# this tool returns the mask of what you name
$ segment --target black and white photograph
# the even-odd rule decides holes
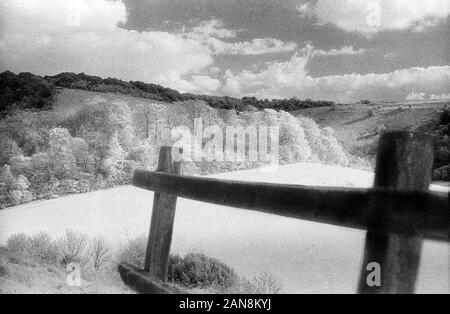
[[[0,0],[0,294],[121,294],[174,295],[163,304],[181,312],[274,311],[290,302],[289,295],[320,294],[450,294],[449,190],[450,179],[450,0]]]

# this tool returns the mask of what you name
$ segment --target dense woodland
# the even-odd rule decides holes
[[[11,72],[0,73],[0,114],[13,107],[42,109],[50,105],[57,87],[90,91],[118,93],[170,103],[186,101],[201,101],[213,108],[220,109],[233,109],[240,112],[254,107],[258,110],[269,109],[292,111],[306,108],[332,106],[334,102],[326,101],[300,100],[295,98],[290,99],[260,100],[254,97],[245,97],[241,99],[226,96],[222,97],[187,94],[182,94],[175,90],[152,84],[140,82],[127,82],[113,78],[103,79],[99,77],[84,74],[64,73],[53,76],[40,77],[29,73],[21,73],[17,75]]]

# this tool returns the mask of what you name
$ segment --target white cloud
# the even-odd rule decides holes
[[[298,5],[297,5],[296,9],[300,16],[304,17],[308,17],[309,16],[314,15],[314,11],[313,4],[309,2],[305,2],[307,3],[302,3]]]
[[[113,30],[116,29],[118,23],[126,21],[126,9],[124,4],[120,1],[91,0],[2,0],[0,4],[1,9],[0,14],[0,20],[3,28],[2,33],[11,35],[15,33],[18,36],[25,35],[32,36],[39,36],[43,34],[50,35],[59,35],[84,32]]]
[[[239,73],[228,71],[225,78],[226,82],[223,89],[223,93],[230,93],[235,96],[254,95],[261,98],[283,98],[290,97],[322,99],[341,101],[353,101],[362,99],[381,100],[403,100],[413,92],[419,90],[428,94],[439,94],[447,91],[450,84],[450,66],[438,66],[423,68],[417,67],[399,70],[390,73],[378,74],[350,74],[319,77],[315,78],[309,75],[306,66],[312,54],[296,55],[286,62],[274,62],[268,65],[265,69],[258,71],[245,70]]]
[[[213,51],[217,55],[258,55],[274,53],[289,52],[293,51],[298,47],[294,42],[286,43],[278,39],[272,38],[257,38],[250,41],[228,42],[221,39],[233,39],[237,37],[238,31],[225,29],[221,21],[214,19],[213,20],[204,22],[194,28],[188,32],[186,32],[186,37],[199,41]]]
[[[174,87],[186,85],[182,78],[207,68],[213,64],[213,52],[195,39],[187,38],[182,34],[175,34],[164,32],[141,32],[131,31],[118,27],[118,23],[126,22],[126,9],[122,1],[92,0],[3,0],[0,4],[0,22],[2,26],[0,37],[0,68],[17,72],[26,71],[42,74],[53,74],[65,71],[84,72],[105,77],[117,77],[127,80],[140,80],[159,83]]]
[[[177,89],[193,93],[196,93],[210,95],[212,94],[221,88],[222,84],[220,80],[212,78],[206,75],[194,75],[189,80],[183,79],[179,80],[179,85],[178,83]]]
[[[237,35],[237,31],[225,29],[222,21],[217,19],[213,19],[208,21],[205,21],[194,27],[189,33],[190,36],[195,38],[195,37],[200,39],[212,37],[219,38],[235,38]]]
[[[343,56],[347,55],[349,56],[360,55],[364,54],[370,50],[362,48],[358,49],[353,48],[353,46],[344,46],[341,48],[337,49],[335,48],[328,50],[315,49],[311,44],[309,44],[304,48],[302,50],[303,53],[312,57],[323,56]]]
[[[82,72],[105,77],[116,77],[127,80],[139,80],[158,83],[187,92],[210,93],[219,87],[221,81],[201,75],[213,67],[215,54],[233,54],[254,55],[294,50],[297,45],[274,39],[257,39],[247,42],[226,43],[221,39],[234,39],[237,35],[237,31],[224,29],[221,21],[215,20],[202,23],[188,32],[169,33],[165,32],[138,32],[119,28],[119,24],[127,21],[126,8],[121,0],[1,0],[0,6],[0,69],[18,72],[26,71],[44,75],[50,75],[62,72]]]
[[[314,6],[304,8],[311,14],[315,15],[321,23],[331,23],[347,31],[354,31],[363,33],[368,35],[385,30],[398,30],[412,28],[417,31],[421,31],[428,27],[435,25],[447,17],[450,12],[450,1],[446,0],[357,0],[319,0]]]
[[[258,55],[274,53],[289,52],[294,51],[298,46],[294,43],[286,43],[280,40],[271,38],[255,39],[251,41],[243,42],[238,42],[232,43],[224,42],[214,38],[207,39],[208,46],[217,54],[240,55]]]
[[[434,94],[430,95],[430,100],[440,101],[449,100],[450,100],[450,93],[445,93],[447,94],[442,94],[438,95]]]
[[[423,92],[417,93],[419,92],[411,92],[411,93],[407,95],[406,100],[409,101],[420,101],[425,100],[426,95],[427,94]]]

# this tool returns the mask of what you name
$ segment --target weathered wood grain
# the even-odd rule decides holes
[[[185,294],[188,293],[175,287],[160,280],[154,276],[132,265],[125,263],[120,263],[118,269],[119,272],[124,283],[131,288],[136,292],[142,294]]]
[[[385,294],[414,293],[420,260],[424,233],[422,226],[427,222],[427,211],[426,198],[413,198],[414,206],[409,202],[392,203],[390,199],[375,197],[371,197],[369,206],[368,225],[364,258],[358,292],[366,294]],[[381,134],[376,168],[375,187],[391,189],[397,192],[427,192],[430,184],[434,150],[432,138],[426,135],[400,131]],[[367,281],[367,266],[371,263],[378,263],[381,271],[381,285],[368,286]],[[394,234],[385,231],[394,224],[403,222],[411,225],[409,232],[402,234]],[[401,213],[399,222],[395,217],[397,213]]]
[[[421,230],[427,238],[443,241],[448,241],[448,193],[399,192],[389,189],[360,189],[327,187],[312,187],[306,186],[219,180],[208,178],[171,175],[137,170],[134,176],[134,186],[153,191],[165,193],[169,192],[184,198],[220,205],[258,211],[282,216],[359,229],[368,230],[369,200],[373,198],[382,199],[386,206],[397,208],[391,215],[391,223],[381,227],[382,231],[406,233],[413,229]],[[424,213],[422,204],[426,203],[428,210]]]
[[[176,194],[163,192],[161,193],[155,193],[153,207],[149,237],[145,261],[145,266],[144,270],[162,281],[166,282],[170,249],[171,245],[177,198]],[[177,148],[173,149],[169,147],[161,147],[157,171],[170,174],[181,174],[181,158],[182,150]]]

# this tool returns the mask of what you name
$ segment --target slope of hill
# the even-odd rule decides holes
[[[438,125],[444,108],[446,107],[446,103],[440,102],[434,103],[396,104],[388,104],[380,105],[368,104],[343,105],[330,108],[314,108],[295,111],[293,115],[300,115],[312,118],[315,121],[322,127],[330,127],[334,129],[338,139],[350,153],[364,157],[374,157],[376,152],[376,144],[381,130],[406,130],[422,132],[433,132]]]
[[[284,283],[284,293],[355,293],[359,275],[365,235],[362,231],[313,223],[187,200],[179,198],[175,223],[172,252],[183,255],[190,252],[200,252],[223,261],[241,274],[250,276],[255,272],[266,271],[277,275]],[[68,228],[93,236],[101,235],[117,247],[135,237],[148,234],[153,193],[129,186],[28,204],[0,211],[0,246],[12,234],[24,232],[30,235],[42,231],[58,238]],[[304,163],[280,167],[276,172],[269,173],[253,170],[229,173],[213,176],[224,179],[325,186],[370,187],[373,181],[373,173],[322,165]],[[419,278],[418,293],[448,293],[449,286],[448,277],[449,264],[447,244],[425,241]],[[437,186],[432,189],[446,190]]]

